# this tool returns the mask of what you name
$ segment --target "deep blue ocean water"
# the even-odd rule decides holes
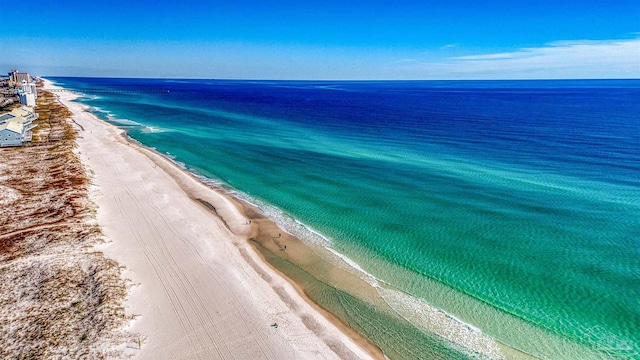
[[[406,309],[407,297],[442,310],[507,345],[542,358],[640,358],[640,80],[336,82],[65,78],[51,78],[56,84],[86,94],[79,99],[99,117],[126,129],[131,137],[166,154],[200,176],[225,184],[262,206],[286,228],[290,218],[321,234],[325,245],[344,255],[380,283],[398,291],[399,295],[381,294],[392,308]],[[398,311],[419,329],[425,320],[416,307],[414,313]],[[142,90],[165,90],[169,92],[135,92]]]

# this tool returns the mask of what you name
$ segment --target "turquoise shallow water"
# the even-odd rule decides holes
[[[87,93],[81,101],[92,107],[97,115],[127,129],[132,137],[169,155],[199,175],[225,183],[266,207],[287,228],[293,219],[322,235],[326,245],[341,253],[392,291],[380,290],[387,303],[416,328],[398,331],[408,337],[426,321],[421,308],[428,303],[510,346],[542,358],[638,358],[640,349],[640,165],[638,145],[640,141],[640,81],[478,82],[250,82],[191,80],[54,78],[58,84]],[[169,89],[170,93],[103,93],[94,90]],[[444,341],[429,348],[442,355],[455,346]],[[364,313],[366,305],[352,305]]]

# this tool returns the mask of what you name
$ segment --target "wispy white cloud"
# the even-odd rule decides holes
[[[471,55],[455,57],[450,58],[449,60],[464,60],[471,61],[475,60],[479,61],[484,60],[498,60],[522,58],[533,56],[535,56],[528,52],[527,49],[523,49],[523,50],[516,52],[497,53],[493,54],[475,55]]]
[[[452,44],[447,44],[443,46],[440,47],[440,50],[455,48],[459,47],[459,44],[457,43],[450,43]]]
[[[596,41],[585,40],[575,41],[561,41],[550,43],[540,47],[524,48],[512,52],[508,52],[451,57],[437,62],[423,62],[405,70],[411,73],[410,77],[416,77],[420,73],[422,78],[506,79],[557,78],[640,78],[640,37],[636,39]]]
[[[601,61],[603,55],[629,55],[634,56],[637,61],[640,50],[640,38],[636,39],[628,40],[592,41],[559,41],[550,43],[542,47],[532,48],[524,48],[514,52],[480,55],[454,57],[453,60],[482,60],[505,59],[518,59],[540,57],[550,58],[565,57],[567,56],[594,59]]]

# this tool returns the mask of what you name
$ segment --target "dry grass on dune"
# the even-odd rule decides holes
[[[121,330],[129,320],[125,315],[123,303],[127,290],[118,265],[91,248],[102,241],[101,231],[95,223],[95,212],[88,197],[89,180],[79,159],[73,151],[75,146],[75,131],[68,122],[69,111],[57,101],[51,93],[45,93],[39,100],[37,111],[40,115],[31,144],[25,147],[0,149],[0,345],[0,358],[91,358],[122,357],[122,344],[135,342],[132,335]]]

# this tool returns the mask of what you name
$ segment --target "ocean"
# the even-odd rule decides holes
[[[376,290],[375,300],[356,289],[325,278],[321,269],[301,268],[263,252],[264,257],[304,287],[310,297],[376,344],[392,359],[481,358],[495,356],[497,345],[507,357],[557,359],[627,359],[640,357],[640,80],[440,81],[262,81],[79,78],[46,77],[57,85],[83,93],[79,100],[97,116],[126,130],[130,137],[161,152],[206,181],[216,184],[255,204],[284,229],[319,251],[326,260],[357,275]]]

